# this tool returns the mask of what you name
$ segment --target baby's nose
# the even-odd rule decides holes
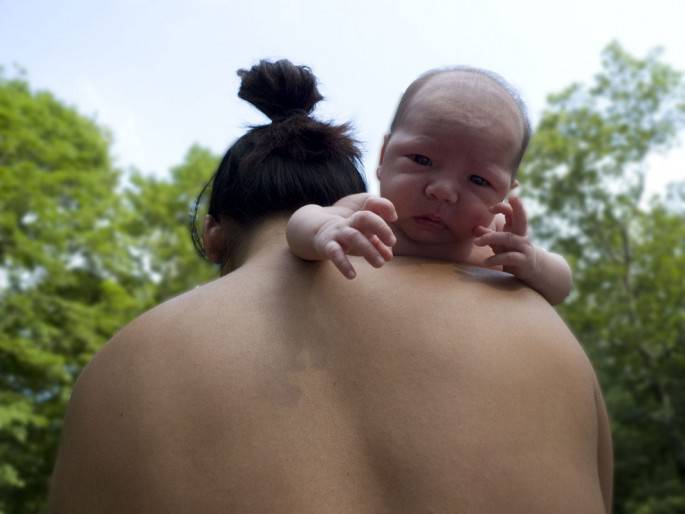
[[[426,190],[426,195],[433,200],[444,201],[448,203],[457,203],[459,196],[454,185],[448,181],[434,181],[427,185]]]

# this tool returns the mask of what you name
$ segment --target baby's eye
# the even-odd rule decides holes
[[[412,160],[421,166],[431,166],[432,162],[430,158],[424,155],[418,154],[414,154],[410,156]]]
[[[470,181],[479,186],[485,187],[486,186],[490,185],[489,181],[486,179],[478,175],[472,175],[469,177]]]

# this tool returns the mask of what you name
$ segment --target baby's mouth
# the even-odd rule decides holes
[[[420,216],[414,217],[414,221],[419,225],[426,228],[434,230],[441,230],[446,227],[440,216],[430,215]]]

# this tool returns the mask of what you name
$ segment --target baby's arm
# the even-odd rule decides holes
[[[503,231],[494,231],[488,228],[482,227],[478,230],[479,235],[474,242],[477,246],[490,246],[495,254],[484,261],[486,265],[501,265],[505,271],[513,274],[543,295],[551,305],[560,304],[568,295],[572,287],[572,273],[569,265],[562,256],[547,251],[534,245],[527,236],[527,221],[526,214],[521,201],[516,196],[509,199],[509,205],[502,203],[498,204],[493,208],[493,212],[505,214],[506,222]]]
[[[387,199],[375,197],[366,193],[360,193],[342,198],[332,206],[307,205],[297,210],[291,217],[288,223],[286,235],[291,251],[299,257],[308,260],[323,260],[330,259],[347,278],[353,278],[357,275],[346,254],[363,256],[374,267],[379,267],[392,258],[391,246],[395,244],[395,237],[387,222],[396,220],[394,205]]]
[[[560,304],[567,297],[571,290],[572,286],[572,273],[569,265],[565,259],[561,255],[548,251],[536,246],[537,255],[536,258],[538,265],[539,271],[528,278],[523,280],[539,292],[547,299],[550,304],[555,305]]]

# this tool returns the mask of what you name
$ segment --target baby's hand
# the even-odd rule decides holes
[[[324,223],[314,237],[314,246],[319,254],[332,261],[345,277],[353,279],[357,274],[346,255],[363,256],[373,267],[380,267],[393,257],[392,246],[396,243],[396,239],[388,223],[397,220],[397,215],[394,206],[388,199],[376,197],[371,197],[366,200],[361,210],[355,212],[348,217],[337,217]]]
[[[501,202],[491,208],[491,212],[503,214],[507,220],[501,231],[479,226],[475,232],[478,237],[473,241],[476,246],[490,246],[495,254],[485,260],[485,264],[489,266],[502,265],[505,272],[511,273],[524,281],[528,281],[540,272],[537,249],[527,236],[527,216],[522,203],[518,197],[511,197],[508,204]]]

